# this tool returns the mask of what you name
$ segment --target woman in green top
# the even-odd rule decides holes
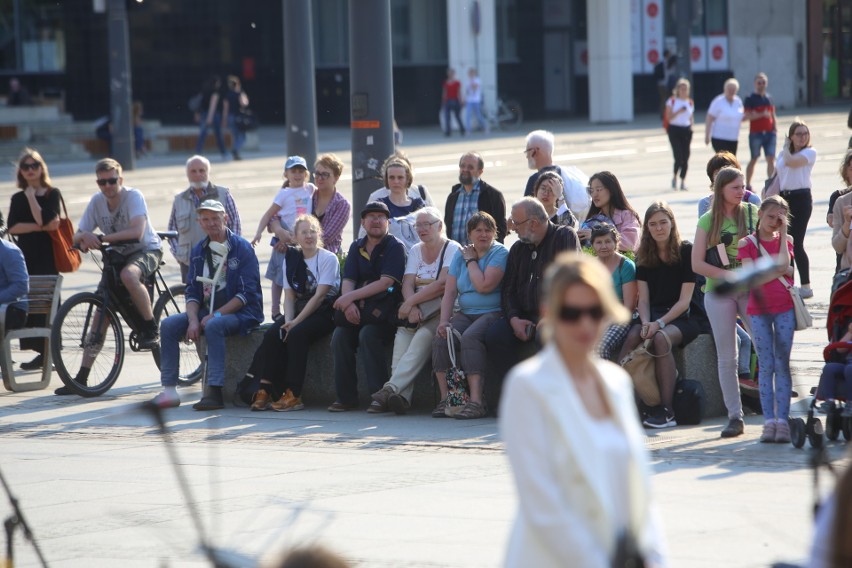
[[[734,437],[743,434],[744,426],[737,371],[737,346],[736,323],[738,313],[746,322],[747,292],[734,295],[719,295],[714,290],[720,280],[725,278],[727,271],[737,267],[737,245],[739,240],[754,231],[757,218],[757,207],[750,203],[742,203],[745,187],[744,176],[741,170],[726,166],[717,173],[713,187],[714,197],[711,209],[698,219],[692,256],[693,271],[706,277],[705,307],[711,326],[717,353],[719,379],[724,401],[728,412],[729,423],[721,433],[722,437]],[[720,246],[720,258],[725,266],[719,267],[705,261],[707,249]]]

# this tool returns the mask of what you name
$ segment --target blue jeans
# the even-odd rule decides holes
[[[776,148],[776,142],[777,136],[775,131],[767,131],[765,132],[757,132],[749,134],[749,144],[751,157],[752,161],[758,159],[762,148],[765,156],[775,157]]]
[[[226,150],[221,125],[222,118],[220,113],[216,113],[213,118],[212,125],[208,126],[204,116],[202,116],[198,141],[196,147],[196,154],[203,154],[207,133],[209,128],[212,127],[216,140],[217,144],[222,155],[226,156]]]
[[[816,397],[821,400],[844,399],[848,402],[852,402],[852,364],[847,363],[829,362],[824,367],[819,382]]]
[[[239,152],[244,144],[246,138],[246,134],[236,126],[236,115],[230,114],[228,118],[228,127],[232,135],[233,142],[232,143],[232,152]]]
[[[210,386],[224,386],[225,348],[225,337],[238,334],[240,325],[238,317],[232,313],[216,318],[210,318],[204,330],[207,343],[207,381]],[[179,372],[180,342],[185,338],[188,327],[188,317],[186,313],[181,313],[170,316],[160,322],[161,352],[161,384],[166,387],[176,386]],[[199,320],[206,315],[208,311],[201,309],[199,313]]]
[[[759,393],[764,416],[766,420],[775,419],[786,420],[789,416],[792,385],[790,366],[790,356],[795,328],[795,317],[792,309],[786,312],[775,314],[749,315],[759,363]]]
[[[489,132],[489,127],[484,118],[482,111],[482,102],[467,102],[465,106],[466,116],[465,115],[466,123],[466,128],[468,131],[472,131],[472,117],[476,118],[479,127],[483,129],[485,132]]]
[[[366,325],[359,327],[336,327],[333,333],[331,345],[333,353],[336,390],[338,402],[355,405],[358,401],[357,382],[356,351],[363,364],[370,394],[379,391],[388,380],[389,376],[385,350],[385,344],[392,342],[396,328],[388,325]]]
[[[461,133],[463,136],[465,133],[465,128],[461,118],[461,103],[457,100],[453,99],[445,102],[444,109],[445,135],[450,136],[452,129],[450,119],[451,121],[451,112],[455,117]]]

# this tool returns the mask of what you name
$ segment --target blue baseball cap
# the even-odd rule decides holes
[[[304,158],[300,156],[289,156],[286,161],[284,170],[290,169],[294,167],[301,167],[307,170],[307,164]]]

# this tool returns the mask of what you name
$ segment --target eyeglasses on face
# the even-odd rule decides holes
[[[421,222],[415,223],[415,229],[419,230],[422,229],[427,229],[438,222],[437,219],[436,221],[426,222]]]
[[[25,162],[20,164],[20,169],[25,171],[30,170],[28,171],[33,171],[39,169],[41,166],[41,164],[37,162]]]
[[[583,308],[567,305],[563,305],[560,310],[559,314],[559,318],[562,322],[571,323],[576,323],[585,315],[589,316],[593,321],[598,322],[604,318],[604,312],[602,306],[598,305]]]
[[[118,182],[119,178],[115,177],[111,177],[113,178],[97,179],[96,183],[100,186],[103,187],[109,185],[116,185]]]
[[[512,224],[516,227],[518,227],[526,223],[532,219],[533,218],[528,218],[522,221],[514,221],[516,220],[512,219]]]
[[[331,177],[331,172],[314,171],[313,174],[316,179],[327,179]]]

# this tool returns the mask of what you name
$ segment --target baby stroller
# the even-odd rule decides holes
[[[823,434],[831,441],[837,440],[841,432],[846,441],[852,440],[852,416],[846,407],[852,408],[852,401],[841,397],[831,398],[827,400],[820,398],[820,390],[819,386],[810,393],[814,396],[809,406],[806,419],[792,417],[789,422],[792,443],[795,448],[802,448],[807,438],[813,448],[821,448],[823,444]],[[837,353],[836,349],[843,348],[852,350],[852,343],[840,340],[845,334],[850,322],[852,322],[852,280],[838,288],[832,296],[827,317],[827,332],[830,343],[824,348],[823,356],[826,363],[841,363],[848,364],[846,356]],[[824,430],[820,419],[816,415],[819,400],[823,402],[819,407],[826,413],[826,421]]]

